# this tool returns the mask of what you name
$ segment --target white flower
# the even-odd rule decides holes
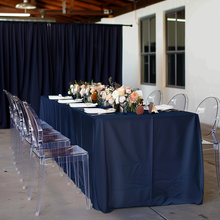
[[[80,88],[81,87],[77,84],[75,84],[74,87],[73,92],[74,90],[74,95],[77,91],[78,93],[78,91]]]
[[[85,93],[86,89],[84,88],[83,87],[80,91],[80,94],[82,97]]]
[[[115,103],[118,104],[119,104],[119,98],[118,96],[115,100]]]
[[[120,96],[119,99],[120,103],[126,102],[124,101],[126,100],[125,96]]]
[[[90,88],[90,87],[87,87],[85,92],[87,96],[88,94],[89,96]]]
[[[115,100],[119,97],[119,93],[116,89],[114,92],[113,90],[112,96]]]
[[[111,106],[113,104],[115,100],[112,98],[111,97],[108,101]]]
[[[107,96],[105,91],[101,92],[101,97],[102,99],[106,99],[106,95]]]

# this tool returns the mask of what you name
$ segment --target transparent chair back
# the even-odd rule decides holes
[[[8,99],[9,103],[10,123],[11,132],[11,149],[13,149],[14,163],[16,167],[18,174],[21,174],[21,170],[22,154],[21,156],[22,150],[22,133],[23,129],[22,124],[22,116],[19,111],[19,109],[17,105],[17,97],[13,95],[9,92],[5,90],[3,90],[5,93]],[[20,178],[20,181],[22,181],[22,178]]]
[[[8,99],[9,103],[9,107],[10,117],[12,124],[12,126],[17,127],[19,124],[19,120],[18,116],[17,109],[14,102],[13,95],[9,92],[5,90],[3,90],[5,93]]]
[[[70,140],[66,137],[59,133],[48,135],[43,135],[43,130],[40,123],[40,119],[39,119],[34,111],[31,106],[24,102],[24,105],[27,109],[28,114],[30,119],[30,123],[32,128],[32,149],[33,157],[31,157],[30,166],[31,167],[29,176],[29,180],[32,180],[31,186],[29,187],[28,196],[29,201],[32,196],[33,187],[34,179],[35,169],[38,169],[38,185],[37,196],[36,215],[39,215],[40,211],[44,182],[45,174],[45,166],[51,164],[52,166],[55,159],[58,165],[58,166],[66,170],[67,175],[68,183],[70,183],[71,175],[71,163],[74,167],[74,172],[77,188],[79,185],[79,174],[78,165],[78,161],[82,161],[83,165],[83,173],[85,190],[86,206],[89,210],[90,206],[90,202],[89,179],[89,160],[88,153],[78,146],[77,145],[73,146],[70,145]],[[38,166],[36,166],[36,162],[38,162]]]
[[[220,172],[219,162],[220,160],[219,155],[220,157],[219,148],[219,142],[216,136],[216,130],[218,126],[219,120],[219,112],[220,102],[218,98],[216,97],[209,97],[205,99],[197,106],[196,113],[198,114],[200,122],[201,132],[202,136],[202,140],[206,140],[211,134],[213,138],[213,143],[211,143],[213,146],[214,151],[214,155],[216,171],[217,182],[219,190],[220,192],[220,175],[219,170]]]
[[[155,104],[153,105],[160,105],[162,103],[163,95],[162,91],[160,90],[156,90],[154,91],[148,96],[146,100],[146,104],[149,105],[151,101],[153,103]]]
[[[174,109],[182,111],[187,111],[188,109],[188,98],[186,94],[181,94],[183,93],[175,95],[172,99],[171,97],[171,99],[168,103],[168,105],[174,106],[173,107]]]
[[[203,139],[207,136],[211,134],[215,131],[218,125],[219,109],[219,99],[215,97],[209,97],[205,99],[197,106],[196,112],[199,116],[200,122],[201,131]]]

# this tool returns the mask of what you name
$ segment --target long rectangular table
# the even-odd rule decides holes
[[[149,114],[146,110],[143,115],[137,115],[134,113],[122,114],[91,116],[78,109],[71,108],[65,104],[60,104],[56,101],[49,100],[47,96],[41,96],[40,118],[44,120],[58,130],[63,134],[71,139],[71,144],[77,144],[89,152],[90,160],[90,174],[91,200],[94,209],[107,213],[117,208],[144,206],[159,206],[163,205],[188,203],[193,204],[201,204],[203,200],[204,184],[203,161],[200,127],[198,115],[190,112],[161,112],[158,114]]]

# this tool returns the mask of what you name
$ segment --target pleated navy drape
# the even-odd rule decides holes
[[[108,85],[108,78],[111,76],[114,81],[122,85],[122,25],[85,24],[65,23],[6,22],[0,22],[0,128],[5,128],[9,127],[9,114],[7,98],[3,92],[3,88],[22,99],[30,103],[38,114],[41,95],[56,94],[66,94],[69,87],[69,82],[73,82],[76,80],[100,82]]]

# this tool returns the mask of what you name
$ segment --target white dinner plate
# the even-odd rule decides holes
[[[173,109],[173,106],[164,104],[160,104],[162,105],[157,105],[154,107],[158,110],[165,111],[166,110]],[[144,108],[144,110],[149,110],[149,107],[146,105]]]
[[[92,114],[103,114],[114,113],[116,110],[113,108],[104,109],[100,108],[84,108],[85,113]]]
[[[68,99],[72,99],[72,96],[68,96],[56,95],[50,95],[47,97],[51,100],[59,100]]]
[[[166,110],[173,109],[173,106],[164,104],[160,105],[157,105],[155,106],[157,110],[165,111]]]
[[[96,107],[97,103],[70,103],[69,106],[73,108],[79,108],[84,107],[85,108],[92,107]]]
[[[60,99],[62,100],[58,100],[58,103],[66,104],[73,103],[77,103],[82,102],[82,99],[72,99],[68,100],[64,99]]]

